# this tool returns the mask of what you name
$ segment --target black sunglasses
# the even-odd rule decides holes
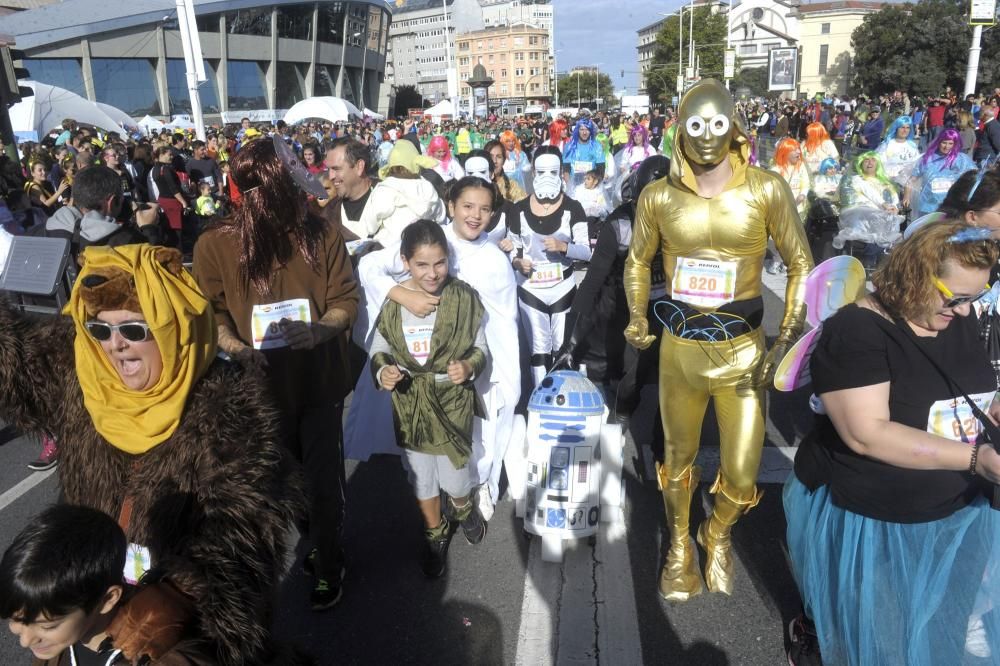
[[[151,338],[149,325],[143,322],[127,322],[115,325],[96,320],[92,320],[85,323],[85,326],[89,334],[97,341],[106,341],[110,339],[115,330],[126,340],[132,342],[143,342]]]

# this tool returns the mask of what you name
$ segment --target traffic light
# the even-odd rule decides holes
[[[25,97],[33,96],[33,90],[29,87],[19,85],[19,80],[29,78],[30,74],[26,68],[16,65],[26,57],[23,51],[3,46],[0,50],[0,60],[2,60],[2,86],[0,86],[0,97],[7,108],[19,102]]]

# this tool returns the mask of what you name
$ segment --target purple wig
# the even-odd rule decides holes
[[[949,128],[942,131],[935,139],[930,142],[926,151],[921,159],[921,164],[926,165],[930,159],[938,154],[938,149],[941,142],[948,140],[953,141],[953,146],[949,153],[944,158],[946,168],[951,168],[957,157],[962,151],[962,142],[961,137],[958,131],[954,129]]]
[[[641,124],[637,123],[630,132],[629,137],[629,146],[635,146],[634,138],[638,134],[642,136],[642,146],[647,149],[650,145],[649,131]]]

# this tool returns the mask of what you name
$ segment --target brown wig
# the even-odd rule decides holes
[[[235,211],[233,228],[238,236],[241,250],[239,275],[248,294],[251,284],[261,296],[269,293],[272,274],[276,268],[289,262],[297,249],[311,267],[315,269],[324,230],[322,221],[307,214],[305,197],[293,180],[289,171],[277,156],[272,141],[260,140],[245,145],[233,158],[231,164],[232,178],[242,195],[242,203]]]
[[[878,299],[890,315],[911,321],[927,313],[939,295],[933,282],[935,277],[943,277],[946,262],[952,260],[966,269],[990,270],[998,261],[998,246],[992,239],[958,242],[949,240],[959,232],[976,228],[961,221],[945,220],[925,225],[891,251],[883,265],[876,270],[872,277]]]

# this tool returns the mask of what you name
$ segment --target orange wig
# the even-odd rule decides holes
[[[786,137],[778,143],[775,151],[774,160],[775,165],[781,169],[786,170],[790,167],[789,160],[789,156],[794,152],[801,149],[799,142],[792,137]]]
[[[828,132],[822,124],[818,122],[813,122],[808,125],[806,129],[807,133],[807,137],[803,145],[808,153],[816,153],[824,142],[830,139]]]

